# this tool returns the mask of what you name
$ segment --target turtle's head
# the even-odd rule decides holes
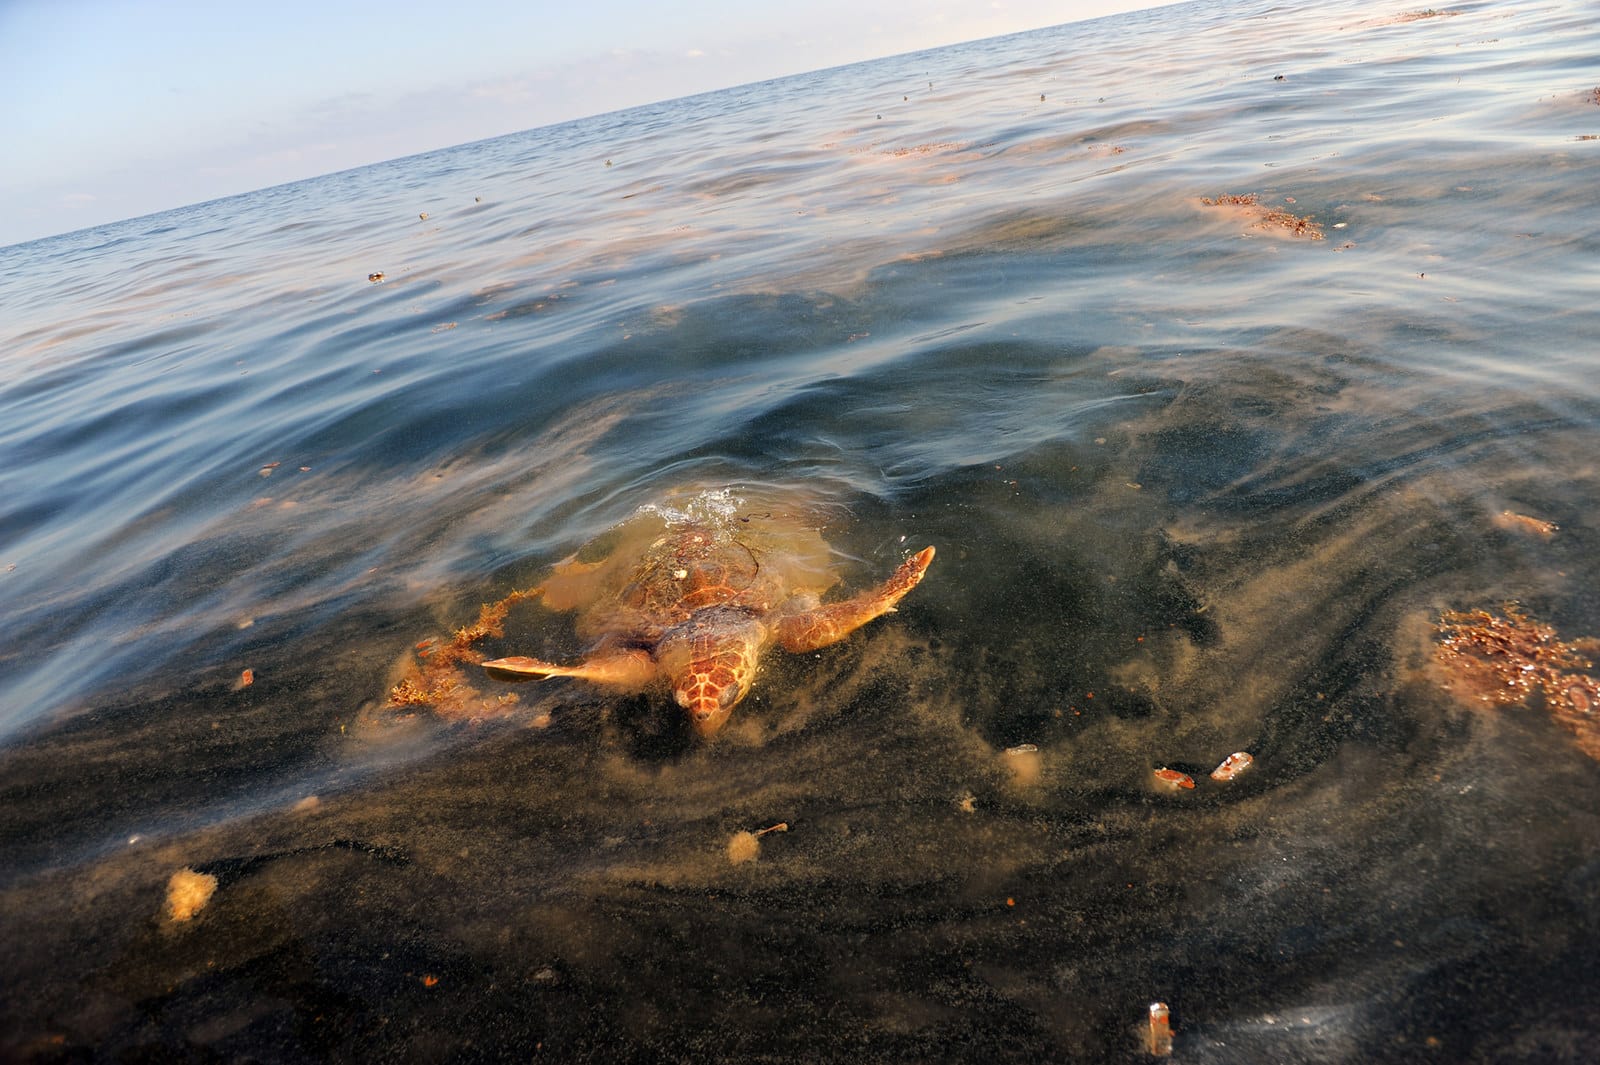
[[[703,738],[715,734],[727,720],[735,706],[748,694],[765,634],[761,624],[742,611],[717,608],[698,612],[694,617],[670,631],[658,645],[657,658],[663,672],[672,680],[675,702],[686,710],[691,725]]]

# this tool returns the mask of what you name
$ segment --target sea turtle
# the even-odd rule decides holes
[[[699,494],[685,508],[648,507],[600,541],[560,564],[535,592],[553,611],[577,610],[576,631],[594,642],[578,664],[559,665],[524,656],[504,657],[481,663],[493,675],[579,678],[624,690],[641,691],[660,680],[667,681],[694,729],[704,737],[716,733],[750,689],[761,652],[773,643],[795,654],[835,643],[895,606],[922,578],[936,551],[931,545],[905,559],[884,583],[849,598],[824,604],[820,595],[837,581],[831,550],[818,531],[793,512],[750,512],[747,501],[724,492]]]

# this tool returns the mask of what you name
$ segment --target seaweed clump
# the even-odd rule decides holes
[[[1296,236],[1312,240],[1324,240],[1323,228],[1309,216],[1297,216],[1288,211],[1261,203],[1258,194],[1232,194],[1215,197],[1203,197],[1200,202],[1206,206],[1218,206],[1242,208],[1256,217],[1255,227],[1283,229]]]
[[[475,622],[456,631],[448,642],[442,643],[434,639],[424,640],[416,646],[416,661],[410,664],[406,675],[391,689],[388,705],[395,708],[427,706],[445,714],[469,712],[482,694],[465,680],[460,665],[480,663],[485,657],[473,646],[485,638],[502,636],[505,619],[513,606],[539,594],[539,589],[515,591],[493,603],[483,604]],[[517,702],[515,693],[508,693],[491,702],[491,706]]]
[[[1554,718],[1575,735],[1580,750],[1600,761],[1600,718],[1593,712],[1600,703],[1600,684],[1588,671],[1595,667],[1590,656],[1600,649],[1600,641],[1589,637],[1566,643],[1552,626],[1529,617],[1514,603],[1507,603],[1499,614],[1488,610],[1444,612],[1437,625],[1441,638],[1435,657],[1447,674],[1445,687],[1474,702],[1496,706],[1525,705],[1537,700]]]

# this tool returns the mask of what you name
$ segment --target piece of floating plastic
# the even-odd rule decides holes
[[[1177,770],[1166,768],[1158,768],[1152,772],[1157,785],[1176,791],[1180,789],[1191,790],[1195,787],[1194,780],[1188,775]]]
[[[1035,744],[1029,743],[1024,743],[1007,749],[1005,753],[1009,755],[1018,755],[1034,753],[1038,752],[1038,748]]]
[[[1170,1015],[1168,1006],[1162,1002],[1152,1002],[1148,1010],[1148,1029],[1146,1035],[1146,1050],[1153,1056],[1164,1057],[1171,1056],[1173,1049],[1172,1030],[1170,1024]]]
[[[1220,781],[1231,781],[1252,767],[1254,758],[1248,752],[1240,751],[1228,756],[1210,775],[1212,779]]]

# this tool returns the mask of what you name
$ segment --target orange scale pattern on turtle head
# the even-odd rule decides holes
[[[658,661],[672,683],[676,703],[687,711],[691,726],[702,736],[712,736],[725,724],[733,709],[749,693],[766,633],[760,623],[741,611],[714,608],[702,611],[667,634],[657,651]]]
[[[754,671],[750,656],[736,648],[721,652],[709,658],[693,660],[687,671],[675,679],[675,700],[688,711],[690,723],[701,736],[709,736],[720,730],[734,708],[747,694]]]

